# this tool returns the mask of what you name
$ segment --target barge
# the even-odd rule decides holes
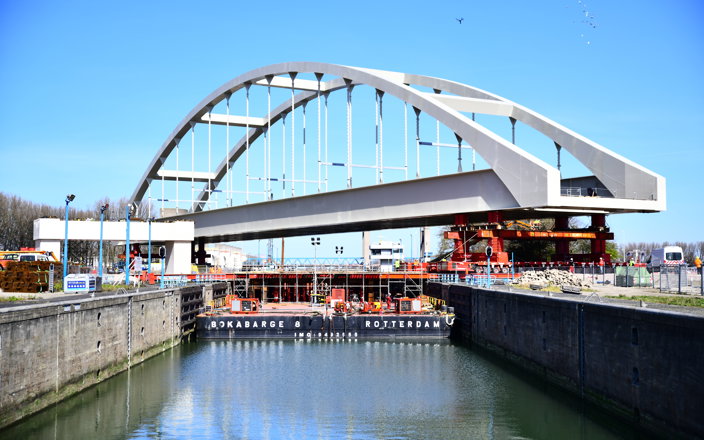
[[[349,309],[337,307],[314,305],[275,304],[262,307],[257,302],[243,310],[234,310],[235,306],[217,309],[196,316],[196,336],[200,339],[372,339],[384,338],[439,339],[449,337],[455,319],[453,314],[443,310],[424,310],[404,311],[400,309],[365,308]],[[241,303],[244,301],[233,301],[232,303]]]

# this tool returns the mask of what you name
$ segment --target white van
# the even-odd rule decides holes
[[[657,249],[653,249],[650,259],[649,264],[650,267],[656,268],[663,265],[676,265],[685,264],[683,256],[683,251],[681,247],[677,246],[667,246]]]

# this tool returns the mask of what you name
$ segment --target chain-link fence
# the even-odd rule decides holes
[[[702,270],[693,266],[689,267],[685,265],[673,265],[651,268],[636,266],[619,266],[584,265],[578,264],[571,268],[554,266],[548,268],[568,270],[594,285],[611,285],[623,287],[646,287],[658,289],[662,292],[697,294],[704,295]],[[548,267],[536,267],[529,270],[544,270]]]
[[[685,265],[665,265],[653,268],[653,287],[658,289],[663,292],[691,293],[704,295],[702,280],[702,269],[694,267],[689,267]]]

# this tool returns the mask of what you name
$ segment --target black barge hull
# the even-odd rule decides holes
[[[454,320],[454,316],[424,315],[361,315],[339,316],[273,315],[223,315],[207,316],[199,315],[196,319],[196,336],[201,339],[364,339],[387,338],[448,338]]]

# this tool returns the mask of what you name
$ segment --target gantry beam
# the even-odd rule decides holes
[[[235,127],[263,127],[267,125],[267,119],[258,117],[248,117],[244,116],[220,114],[210,113],[206,113],[200,117],[199,123],[210,123],[216,125],[227,125]]]

